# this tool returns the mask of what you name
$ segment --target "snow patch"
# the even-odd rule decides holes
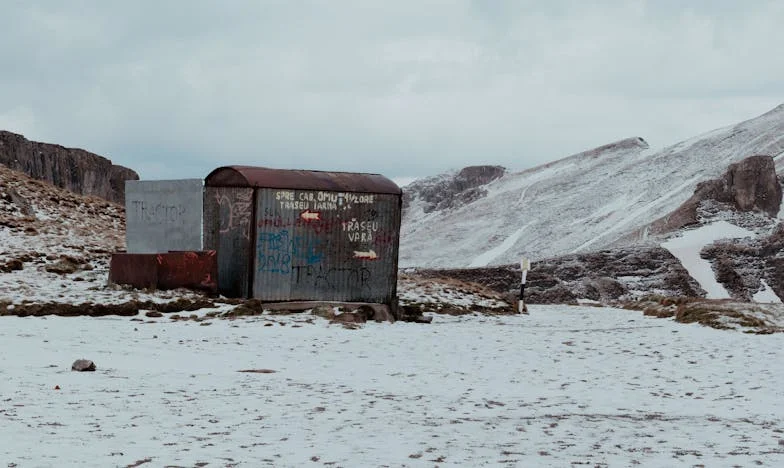
[[[490,262],[510,249],[519,239],[528,225],[525,225],[506,238],[500,245],[485,252],[474,258],[469,265],[470,268],[482,267],[487,266]]]
[[[731,297],[727,290],[716,280],[710,262],[700,257],[701,250],[707,245],[721,239],[729,239],[747,237],[756,237],[755,233],[724,221],[719,221],[684,233],[661,244],[661,246],[669,251],[677,258],[688,272],[700,285],[706,291],[708,299],[723,299]]]
[[[760,280],[764,289],[753,295],[753,301],[760,303],[775,303],[782,304],[782,302],[778,295],[776,294],[764,279]]]

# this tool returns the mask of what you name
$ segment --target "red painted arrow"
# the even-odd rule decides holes
[[[320,212],[313,212],[308,209],[308,210],[303,211],[300,215],[301,219],[305,220],[306,221],[314,221],[321,220],[321,216]]]

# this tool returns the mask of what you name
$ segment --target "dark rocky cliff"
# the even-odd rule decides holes
[[[445,178],[438,176],[416,181],[403,189],[403,209],[406,210],[414,197],[418,197],[425,201],[424,213],[458,207],[469,203],[485,196],[487,192],[482,186],[501,177],[507,172],[503,166],[470,166],[464,168],[452,177]]]
[[[44,181],[78,194],[97,196],[116,203],[124,204],[124,190],[125,180],[138,180],[139,176],[136,172],[126,167],[115,165],[108,159],[81,149],[66,148],[59,145],[29,141],[22,135],[0,130],[0,163],[11,169],[23,172],[36,179]]]

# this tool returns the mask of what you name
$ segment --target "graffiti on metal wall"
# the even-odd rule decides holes
[[[306,228],[316,234],[328,234],[341,229],[342,221],[339,219],[324,219],[321,212],[303,212],[295,219],[284,219],[279,216],[269,216],[256,222],[258,228],[262,229],[275,228],[295,228],[297,227]],[[303,219],[303,214],[306,214],[307,219]]]
[[[299,190],[273,190],[260,198],[255,223],[256,234],[255,243],[257,284],[290,284],[292,294],[315,290],[338,291],[347,288],[365,293],[374,290],[374,275],[386,275],[383,258],[397,239],[396,234],[380,215],[378,203],[384,201],[378,195],[370,194]]]
[[[245,239],[250,239],[250,227],[252,200],[253,192],[249,190],[236,192],[235,196],[233,201],[226,193],[220,193],[216,194],[219,208],[221,214],[220,218],[221,220],[220,233],[224,234],[239,229]]]
[[[331,267],[324,265],[324,240],[317,238],[295,235],[287,229],[280,229],[272,232],[259,232],[257,240],[257,272],[262,273],[272,273],[291,276],[295,284],[306,283],[313,284],[317,287],[333,288],[341,284],[354,284],[363,289],[369,288],[372,275],[371,270],[365,267],[348,266],[344,267]],[[379,258],[374,250],[370,249],[366,251],[353,251],[354,258],[369,260],[374,260]]]
[[[297,265],[292,268],[292,273],[294,281],[298,283],[308,282],[313,284],[317,287],[332,288],[337,288],[341,285],[348,284],[356,285],[361,289],[370,289],[372,274],[371,270],[365,267],[326,267],[322,265]]]
[[[367,242],[365,243],[373,242],[373,233],[378,232],[379,228],[379,223],[376,221],[358,221],[355,217],[350,220],[341,223],[343,232],[347,234],[347,239],[351,242]]]
[[[323,259],[321,244],[323,243],[322,239],[292,235],[288,229],[271,232],[260,232],[257,239],[257,271],[262,272],[267,272],[285,274],[291,274],[293,263],[306,266],[321,263]]]
[[[330,234],[336,231],[344,233],[346,240],[356,246],[353,258],[363,260],[378,260],[378,254],[368,246],[372,244],[388,245],[397,239],[394,235],[381,231],[382,224],[378,220],[378,211],[371,205],[379,200],[375,194],[365,194],[321,191],[307,191],[279,190],[274,193],[274,206],[263,208],[263,216],[257,223],[257,229],[306,227],[316,234]],[[348,210],[356,206],[367,207],[366,216],[361,219],[356,218],[344,219],[327,214],[342,210]],[[296,216],[280,216],[279,211],[296,211]]]
[[[281,210],[297,210],[305,212],[332,211],[350,209],[353,205],[362,204],[373,204],[376,200],[375,194],[364,194],[336,192],[328,192],[322,191],[312,192],[308,191],[298,192],[287,190],[282,190],[275,193],[275,199]]]

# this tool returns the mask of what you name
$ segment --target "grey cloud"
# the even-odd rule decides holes
[[[471,164],[502,164],[519,170],[623,137],[641,135],[656,147],[758,114],[781,103],[784,79],[784,62],[768,50],[784,42],[784,7],[778,2],[691,1],[687,7],[671,1],[600,2],[476,1],[348,1],[104,2],[82,0],[78,2],[15,3],[0,18],[0,127],[24,133],[30,138],[88,148],[138,170],[147,178],[201,177],[218,165],[233,163],[376,172],[396,177],[422,176]]]

